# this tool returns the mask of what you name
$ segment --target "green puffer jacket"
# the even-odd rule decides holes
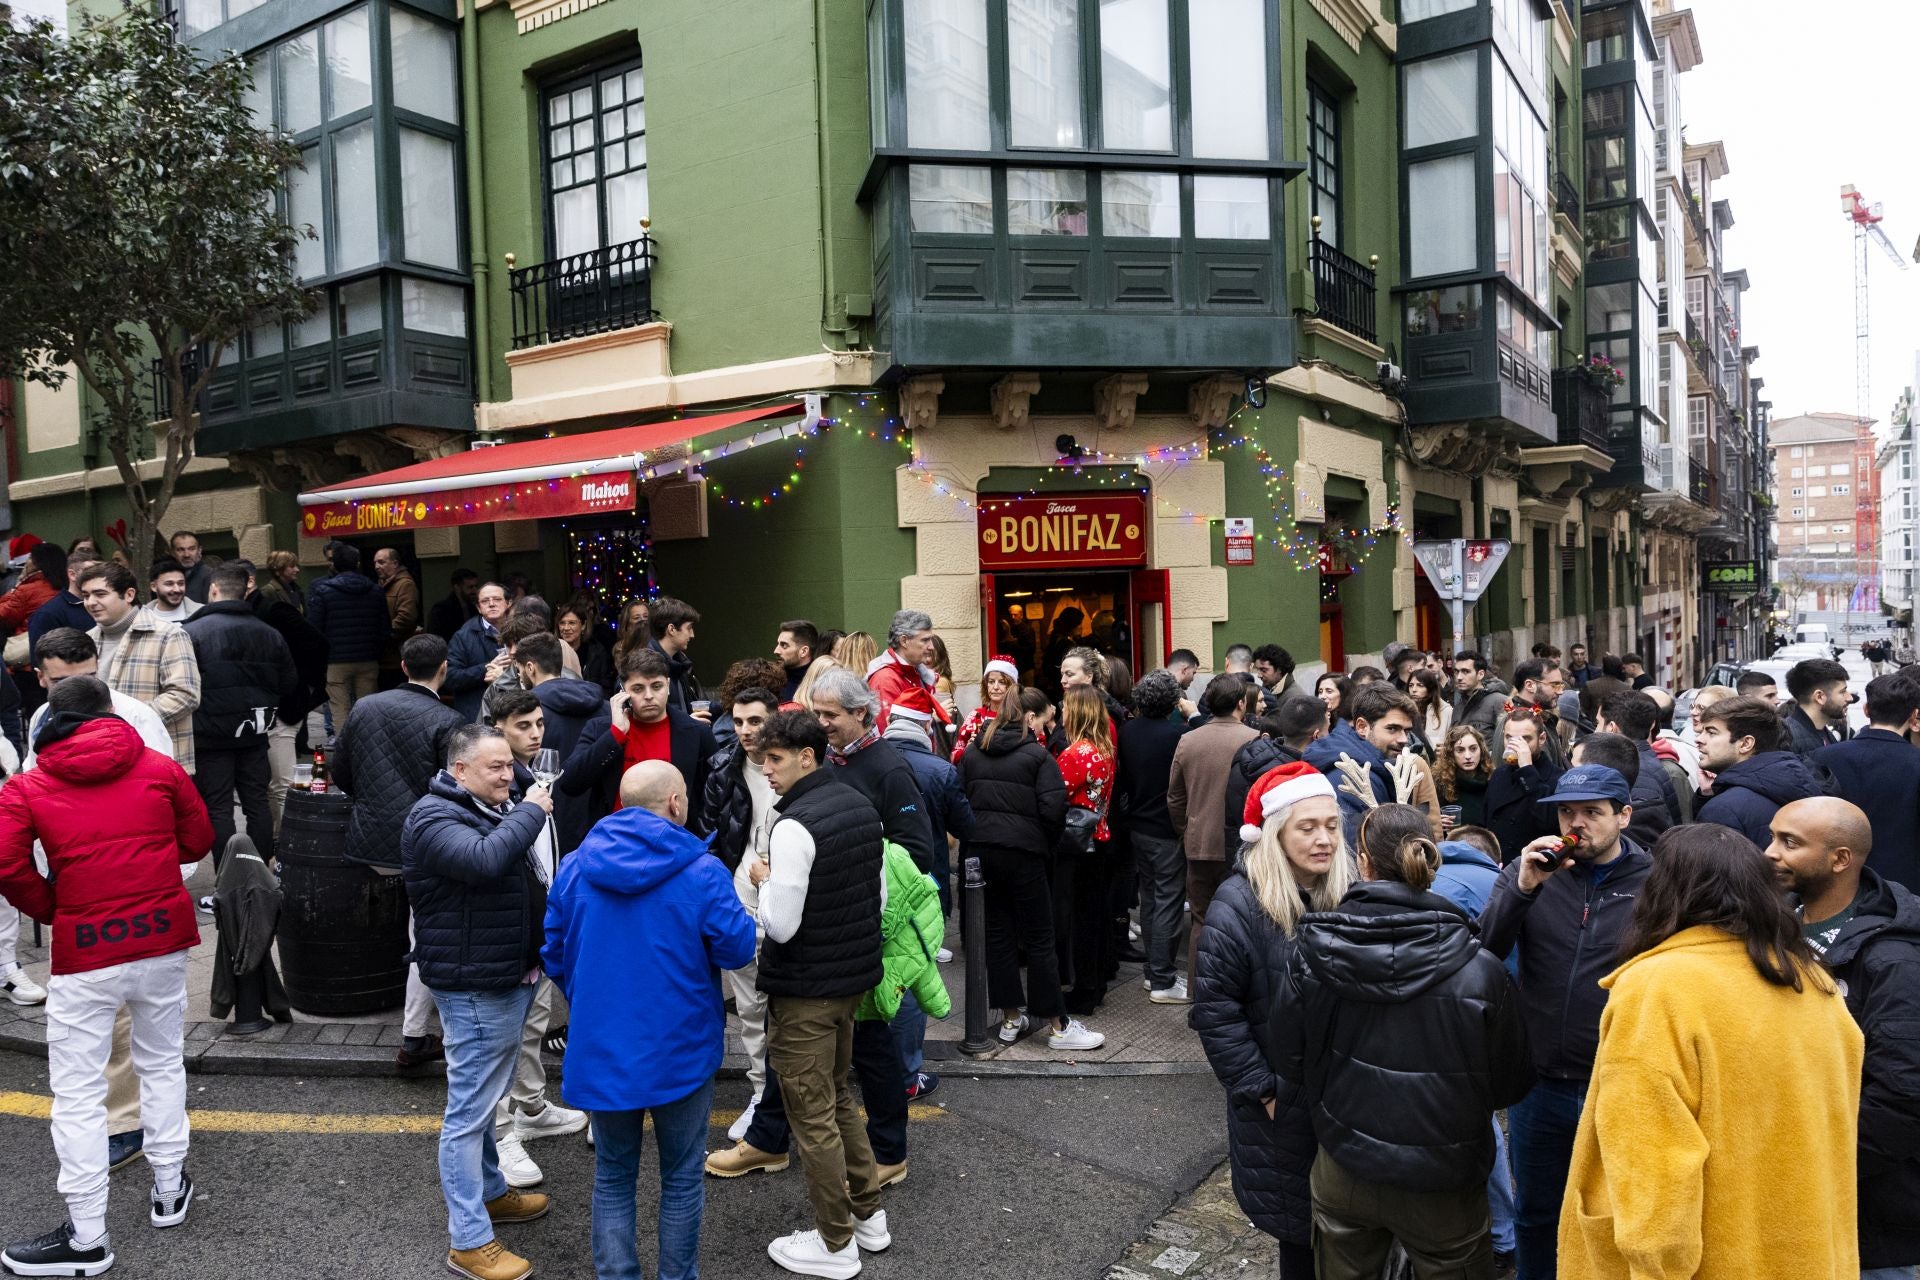
[[[889,1021],[898,1014],[904,990],[912,990],[922,1010],[930,1017],[945,1018],[951,1011],[951,999],[938,968],[936,953],[943,941],[944,922],[935,885],[929,876],[917,868],[904,848],[889,841],[884,845],[888,893],[882,919],[884,976],[880,984],[864,998],[855,1016],[860,1019]]]

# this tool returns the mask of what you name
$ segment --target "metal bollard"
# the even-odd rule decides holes
[[[988,1001],[984,914],[984,880],[978,856],[964,858],[963,941],[965,947],[967,984],[965,1014],[965,1036],[959,1046],[960,1051],[973,1057],[985,1054],[997,1047],[990,1035],[991,1026]]]

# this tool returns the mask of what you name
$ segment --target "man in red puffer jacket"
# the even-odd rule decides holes
[[[21,1274],[97,1275],[113,1263],[105,1223],[108,1196],[106,1072],[116,1011],[124,1004],[131,1014],[133,1065],[143,1085],[144,1150],[154,1173],[149,1222],[161,1228],[184,1223],[194,1190],[183,1168],[188,1146],[183,1040],[188,952],[200,939],[180,868],[204,858],[215,838],[207,811],[190,777],[176,762],[145,747],[136,729],[113,714],[109,688],[91,676],[62,680],[49,695],[48,714],[36,740],[37,768],[11,778],[0,792],[0,893],[36,920],[52,924],[47,1036],[53,1102],[51,1130],[71,1220],[45,1235],[7,1246],[0,1261]],[[32,860],[35,840],[43,845],[50,873],[43,878]]]

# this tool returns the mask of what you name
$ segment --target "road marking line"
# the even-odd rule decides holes
[[[321,1135],[356,1135],[431,1134],[440,1131],[442,1119],[439,1115],[407,1114],[319,1114],[195,1109],[188,1112],[191,1128],[203,1132],[274,1133]],[[0,1115],[39,1120],[50,1120],[52,1097],[32,1093],[0,1091]],[[941,1120],[949,1114],[943,1108],[929,1104],[915,1104],[908,1107],[909,1118],[920,1121]],[[725,1129],[742,1114],[738,1109],[716,1108],[710,1114],[710,1127]]]

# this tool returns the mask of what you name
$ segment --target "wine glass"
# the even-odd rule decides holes
[[[557,751],[553,749],[544,748],[535,752],[530,767],[537,782],[550,791],[562,771]]]

